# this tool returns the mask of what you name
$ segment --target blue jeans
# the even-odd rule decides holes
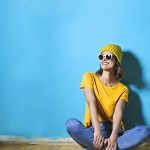
[[[129,130],[123,131],[120,127],[118,134],[117,145],[117,149],[122,150],[128,150],[134,148],[144,142],[149,138],[150,138],[150,129],[148,126],[144,125],[139,125]],[[66,129],[69,134],[80,146],[89,150],[93,150],[94,131],[94,128],[91,126],[87,128],[78,120],[74,118],[71,118],[67,120],[65,124]],[[109,138],[110,134],[111,136],[112,128],[112,123],[110,122],[100,122],[99,124],[101,131],[101,132],[104,138]],[[104,149],[103,147],[102,149]]]

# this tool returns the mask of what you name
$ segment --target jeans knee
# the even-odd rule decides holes
[[[66,121],[65,126],[68,133],[77,133],[79,131],[80,121],[74,118],[70,118]]]
[[[138,132],[142,132],[140,133],[147,138],[150,137],[150,128],[148,126],[144,125],[141,125],[136,127]]]

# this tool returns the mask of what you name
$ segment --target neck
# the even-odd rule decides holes
[[[101,76],[101,80],[105,82],[105,84],[108,84],[116,82],[115,75],[114,77],[114,72],[110,71],[112,72],[104,70],[103,71],[103,72]]]

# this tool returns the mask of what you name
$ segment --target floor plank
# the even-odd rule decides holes
[[[84,150],[78,145],[36,145],[20,144],[5,144],[1,143],[0,146],[0,150]],[[149,143],[145,143],[136,148],[133,150],[150,150],[150,145]]]

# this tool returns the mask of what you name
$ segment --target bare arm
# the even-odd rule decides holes
[[[110,150],[111,149],[115,150],[117,149],[117,145],[118,131],[120,127],[122,119],[124,107],[125,106],[125,102],[123,100],[119,100],[117,103],[113,116],[113,127],[111,135],[108,139],[106,139],[104,143],[108,143],[108,145],[106,149],[106,150]]]
[[[113,117],[113,128],[111,136],[115,137],[115,140],[118,136],[118,131],[120,127],[122,119],[124,107],[125,107],[125,102],[123,100],[119,100],[117,103]]]
[[[94,150],[95,148],[97,149],[101,149],[104,142],[104,137],[102,136],[100,128],[98,119],[98,115],[96,103],[96,99],[95,94],[92,88],[88,87],[86,87],[84,88],[84,92],[86,99],[89,109],[91,118],[91,120],[94,130],[94,137],[93,146]]]
[[[98,115],[96,103],[96,99],[93,89],[92,89],[89,87],[85,87],[84,89],[84,93],[86,100],[87,103],[89,108],[91,119],[91,120],[94,130],[99,131],[100,131],[99,123],[98,119]]]

